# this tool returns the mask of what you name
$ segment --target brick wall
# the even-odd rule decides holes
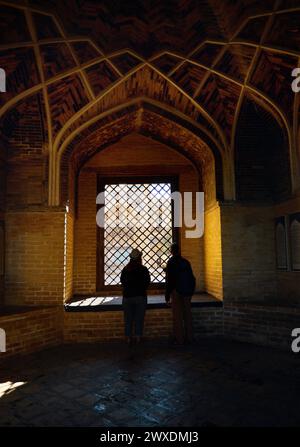
[[[96,196],[97,186],[96,182],[97,178],[95,173],[86,172],[82,172],[79,177],[78,186],[78,203],[77,214],[75,222],[74,233],[74,294],[92,293],[96,291],[96,240],[97,231],[96,230]]]
[[[278,293],[279,297],[282,302],[289,301],[296,301],[300,303],[300,271],[283,271],[277,270],[277,275]],[[293,199],[277,205],[274,208],[274,218],[295,213],[300,212],[300,192],[299,194]]]
[[[6,353],[0,353],[0,361],[8,357],[20,354],[27,354],[53,346],[61,344],[63,341],[62,318],[62,307],[54,307],[28,311],[11,315],[6,315],[0,316],[0,328],[4,329],[6,333]]]
[[[88,167],[110,167],[108,168],[123,166],[139,166],[142,168],[146,166],[151,166],[155,165],[160,166],[174,166],[191,165],[188,159],[181,154],[162,143],[151,138],[146,137],[141,134],[136,133],[132,133],[114,144],[95,154],[85,166]]]
[[[277,296],[274,226],[272,211],[271,207],[263,206],[258,207],[254,206],[245,206],[237,204],[221,204],[222,247],[223,282],[224,292],[224,300],[241,300],[245,298],[263,299],[268,298],[272,299]]]
[[[7,177],[6,194],[7,208],[12,209],[29,205],[45,205],[47,201],[48,156],[47,132],[45,124],[42,104],[43,98],[41,92],[29,97],[22,102],[18,103],[16,109],[10,111],[4,118],[2,129],[7,138]]]
[[[4,142],[0,138],[0,308],[4,303],[4,273],[5,251],[5,241],[4,237],[5,227],[5,215],[6,199],[5,197],[6,193],[6,178],[5,159],[4,154],[5,156]]]
[[[105,312],[65,312],[64,317],[64,339],[66,343],[75,343],[120,340],[124,338],[123,311],[107,311]],[[196,336],[207,335],[220,335],[223,333],[222,308],[193,308],[193,323]],[[149,309],[146,313],[144,335],[147,338],[163,338],[169,337],[172,333],[172,317],[170,309]]]
[[[205,211],[204,247],[204,261],[205,283],[205,290],[212,295],[219,299],[223,299],[223,288],[222,265],[221,227],[220,214],[220,208],[218,204],[213,207]]]
[[[26,354],[64,343],[75,343],[121,341],[124,337],[123,311],[95,312],[63,312],[62,307],[47,307],[43,309],[30,310],[9,315],[0,315],[0,327],[6,331],[7,343],[7,353],[0,353],[0,360],[18,354]],[[229,339],[282,348],[290,351],[291,343],[291,333],[294,328],[299,327],[300,315],[300,309],[274,306],[263,306],[259,304],[247,303],[231,303],[222,308],[192,308],[195,335],[197,339],[208,336],[224,336]],[[146,314],[144,335],[148,339],[168,338],[172,333],[172,317],[170,309],[149,309]]]
[[[6,204],[8,209],[12,209],[21,208],[25,206],[37,206],[46,204],[47,198],[47,192],[45,186],[44,180],[46,176],[46,167],[43,159],[31,157],[32,158],[17,160],[10,160],[8,164]]]
[[[300,303],[300,271],[281,271],[277,270],[277,276],[278,294],[279,298],[282,303],[287,302],[287,303],[291,301]]]
[[[73,278],[74,256],[74,216],[70,213],[66,213],[65,216],[64,239],[64,294],[63,298],[64,302],[71,298],[73,294]]]
[[[0,309],[4,302],[4,281],[5,275],[4,277],[5,271],[5,232],[4,221],[0,219]]]
[[[0,141],[0,213],[1,213],[5,211],[6,199],[6,164],[4,156],[5,152],[5,150],[2,145],[1,138]]]
[[[219,191],[223,189],[223,185],[220,185],[222,177],[219,172],[216,176],[216,165],[214,157],[212,153],[207,153],[203,158],[202,167],[203,185],[203,189],[205,196],[205,201],[206,207],[211,206],[216,200],[217,194],[217,185]],[[217,182],[219,183],[218,186]]]
[[[205,291],[204,274],[204,241],[203,237],[199,238],[187,238],[184,232],[192,230],[184,225],[180,231],[182,255],[188,259],[191,263],[196,280],[196,290],[201,291]],[[199,184],[199,180],[196,172],[191,168],[180,173],[179,184],[179,190],[182,192],[196,192],[200,191]],[[194,194],[193,201],[193,217],[195,216],[196,204],[196,197]]]
[[[64,224],[65,214],[61,211],[46,211],[42,212],[6,212],[6,250],[5,301],[7,305],[53,305],[62,304],[63,300],[64,270]]]
[[[43,102],[43,96],[39,93],[28,98],[23,102],[17,104],[16,109],[10,111],[4,116],[1,124],[2,128],[1,138],[0,165],[0,213],[8,212],[5,217],[0,215],[0,221],[5,219],[6,243],[6,279],[0,276],[0,291],[7,293],[8,299],[4,298],[6,303],[25,303],[38,301],[34,297],[25,298],[26,294],[34,288],[32,284],[34,275],[39,284],[39,263],[37,255],[37,245],[32,247],[33,258],[37,260],[37,266],[31,269],[30,256],[30,248],[28,244],[28,233],[24,227],[31,226],[29,217],[24,217],[27,213],[19,214],[20,221],[17,225],[15,221],[11,229],[12,215],[16,210],[29,211],[33,209],[38,210],[47,205],[48,193],[47,189],[48,183],[48,156],[47,133],[44,124],[44,118],[41,106]],[[24,280],[25,271],[32,271],[32,275],[29,281]],[[37,227],[33,223],[32,227],[38,233]],[[22,234],[25,230],[25,235],[22,240]],[[32,222],[36,219],[32,214]],[[45,296],[43,302],[48,302]],[[38,243],[36,238],[34,244]]]
[[[227,338],[243,341],[269,346],[280,347],[290,350],[292,340],[291,333],[294,328],[300,327],[300,308],[293,308],[278,306],[265,306],[248,303],[241,303],[237,304],[231,303],[225,304],[224,309],[224,334]]]
[[[75,223],[74,250],[74,294],[87,294],[96,292],[96,266],[97,246],[96,215],[97,172],[112,176],[129,175],[162,175],[165,171],[169,175],[179,175],[179,190],[184,191],[199,191],[199,176],[189,161],[184,157],[161,143],[157,142],[138,134],[132,134],[119,142],[95,155],[85,166],[79,175],[78,184],[78,205]],[[190,260],[197,279],[197,290],[204,290],[203,239],[187,239],[181,233],[182,253]]]

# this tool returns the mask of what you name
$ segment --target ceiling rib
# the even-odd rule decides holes
[[[113,89],[117,84],[128,78],[128,73],[124,76],[110,59],[112,56],[125,54],[127,52],[140,60],[141,64],[130,71],[129,75],[146,65],[150,67],[174,85],[183,94],[211,121],[221,134],[223,142],[226,143],[226,138],[221,128],[205,109],[200,105],[175,83],[169,78],[185,63],[193,64],[207,70],[204,79],[198,85],[196,92],[200,92],[210,74],[214,74],[241,87],[241,91],[234,118],[234,123],[230,142],[232,147],[238,117],[244,94],[248,90],[263,99],[277,110],[285,123],[291,136],[290,127],[283,111],[268,95],[250,84],[251,75],[255,69],[260,52],[264,50],[295,57],[299,57],[300,52],[285,49],[272,45],[265,45],[263,41],[266,34],[276,16],[285,13],[291,13],[300,11],[300,7],[276,9],[281,5],[276,1],[275,9],[271,12],[251,15],[242,21],[229,41],[209,39],[203,41],[185,57],[170,51],[160,52],[147,60],[129,49],[125,49],[105,55],[92,39],[80,36],[67,37],[61,24],[55,14],[36,8],[0,0],[0,4],[24,11],[32,40],[0,46],[0,50],[22,47],[33,47],[41,80],[41,83],[21,93],[7,102],[0,111],[0,116],[10,109],[14,104],[32,94],[42,90],[44,96],[48,129],[50,141],[52,141],[52,130],[50,110],[47,91],[47,86],[61,79],[77,73],[81,76],[90,101],[80,112],[83,112]],[[45,81],[39,47],[43,43],[65,43],[68,47],[76,62],[76,66]],[[215,68],[217,63],[229,47],[237,44],[255,47],[256,51],[243,83],[237,80]],[[85,72],[86,68],[93,66],[102,61],[106,61],[123,78],[111,86],[96,98]],[[62,38],[50,38],[38,40],[33,22],[32,13],[42,14],[51,17],[61,33]],[[269,17],[259,44],[236,38],[238,34],[251,19]],[[210,43],[224,46],[216,57],[212,68],[192,60],[192,55],[204,45]],[[82,41],[89,42],[97,51],[99,57],[81,65],[71,43]],[[162,54],[168,54],[180,59],[179,64],[173,68],[167,76],[151,63]],[[294,122],[298,123],[298,107],[294,105]],[[74,120],[70,119],[66,124],[70,124]],[[295,97],[295,105],[299,102]]]

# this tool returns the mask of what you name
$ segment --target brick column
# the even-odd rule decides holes
[[[52,210],[46,209],[42,211],[10,211],[6,213],[6,254],[5,299],[6,305],[59,305],[63,303],[65,262],[64,255],[65,212],[61,210]]]

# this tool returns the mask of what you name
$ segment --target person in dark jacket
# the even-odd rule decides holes
[[[179,246],[177,243],[173,243],[171,247],[171,252],[172,256],[168,261],[166,268],[166,288],[165,299],[168,304],[171,300],[173,319],[173,329],[176,344],[181,345],[185,342],[189,343],[193,341],[192,313],[191,312],[191,301],[195,288],[195,279],[190,262],[181,256]]]
[[[123,303],[125,327],[125,334],[128,343],[133,343],[133,326],[137,343],[139,343],[143,334],[144,319],[147,305],[147,289],[150,283],[150,275],[148,269],[142,265],[142,254],[138,249],[133,249],[130,254],[130,262],[123,268],[121,275],[121,283],[123,287]]]

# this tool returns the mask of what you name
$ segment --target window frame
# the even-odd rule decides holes
[[[179,186],[179,175],[163,175],[159,176],[151,175],[145,175],[139,176],[135,175],[107,176],[99,174],[97,176],[97,195],[105,190],[106,185],[123,183],[128,184],[159,183],[167,183],[171,184],[171,193],[177,191]],[[119,292],[123,289],[121,285],[104,285],[104,228],[99,227],[96,223],[97,232],[96,239],[97,237],[96,251],[97,249],[96,258],[96,284],[97,292],[101,292],[114,291]],[[171,204],[172,222],[172,240],[180,245],[179,228],[174,227],[174,204],[172,200]],[[165,287],[165,283],[150,283],[149,290],[163,291]],[[97,204],[97,213],[101,206]]]

